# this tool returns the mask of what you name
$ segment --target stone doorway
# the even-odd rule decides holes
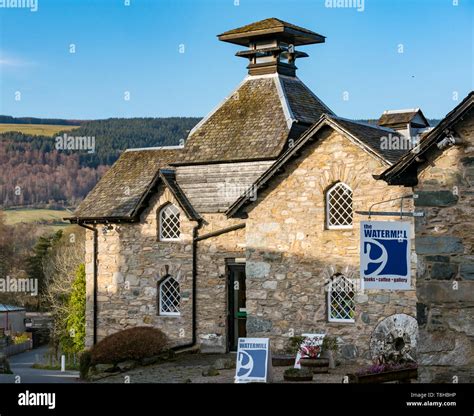
[[[228,291],[228,350],[233,351],[237,350],[238,337],[246,337],[246,322],[247,318],[246,305],[246,285],[245,264],[241,263],[228,263],[227,266],[228,274],[227,272],[228,279],[227,283]]]

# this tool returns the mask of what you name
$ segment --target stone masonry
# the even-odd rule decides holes
[[[192,335],[191,327],[192,261],[192,231],[195,223],[189,220],[181,212],[181,242],[160,242],[157,237],[158,223],[157,214],[162,206],[170,202],[178,206],[173,196],[167,189],[162,188],[153,198],[149,206],[142,215],[141,223],[115,225],[113,230],[104,232],[104,226],[98,226],[98,319],[97,323],[98,333],[98,340],[112,333],[134,326],[155,326],[163,329],[174,345],[190,343]],[[160,316],[157,312],[158,301],[157,296],[157,286],[159,281],[168,274],[179,280],[182,299],[180,316]],[[86,321],[86,346],[92,346],[93,314],[93,232],[88,230],[86,245],[87,312]]]
[[[418,318],[420,329],[419,359],[421,364],[420,377],[421,382],[474,382],[474,236],[473,232],[474,220],[474,194],[472,187],[474,180],[474,110],[454,128],[463,140],[463,144],[451,147],[429,165],[419,176],[419,183],[415,190],[418,195],[416,202],[417,209],[425,211],[425,218],[416,218],[416,250],[418,257],[417,295],[418,299]]]
[[[406,188],[389,186],[373,179],[372,175],[383,170],[387,166],[338,133],[326,132],[315,144],[309,145],[300,157],[287,166],[285,173],[274,179],[268,189],[258,195],[258,202],[250,207],[246,231],[247,263],[247,307],[248,315],[247,330],[249,336],[270,336],[275,350],[280,351],[285,349],[289,337],[293,334],[319,332],[338,337],[341,347],[342,359],[370,360],[369,345],[371,335],[376,325],[383,319],[394,314],[403,313],[414,316],[416,300],[414,280],[412,276],[413,291],[366,291],[356,296],[355,323],[340,323],[328,322],[326,282],[337,271],[359,283],[359,222],[368,218],[355,214],[353,229],[329,230],[325,227],[325,191],[339,180],[352,187],[354,210],[367,211],[372,203],[399,197],[408,193]],[[396,211],[400,209],[400,202],[376,207],[380,210]],[[411,276],[415,275],[415,256],[413,256]]]

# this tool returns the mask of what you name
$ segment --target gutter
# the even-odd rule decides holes
[[[196,298],[197,292],[197,250],[198,232],[203,224],[200,218],[197,225],[193,229],[192,254],[192,342],[171,348],[174,352],[194,347],[197,342],[197,302]]]
[[[76,223],[82,227],[91,231],[93,231],[94,235],[93,244],[93,266],[94,264],[93,273],[93,345],[96,345],[97,341],[97,315],[98,317],[97,308],[97,297],[98,275],[98,232],[97,228],[92,227],[85,224],[81,222]]]

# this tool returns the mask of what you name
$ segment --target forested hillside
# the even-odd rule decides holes
[[[39,118],[29,117],[15,117],[4,115],[0,115],[0,123],[13,124],[35,124],[58,125],[79,125],[83,122],[79,120],[52,119]]]
[[[185,139],[189,131],[200,120],[196,118],[138,118],[136,119],[113,119],[82,122],[81,126],[76,129],[59,133],[52,137],[27,135],[16,132],[0,134],[0,207],[60,205],[73,206],[88,193],[107,169],[119,156],[122,151],[128,148],[178,145]],[[90,153],[86,150],[59,150],[55,148],[56,137],[64,134],[75,137],[82,136],[94,137],[94,152]]]

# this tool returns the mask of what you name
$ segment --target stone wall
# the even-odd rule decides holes
[[[140,223],[115,225],[113,230],[103,232],[103,225],[98,225],[98,322],[98,340],[112,333],[134,326],[153,326],[164,330],[173,345],[189,343],[192,339],[191,323],[192,309],[192,235],[195,222],[189,221],[181,210],[180,216],[181,222],[181,238],[179,242],[162,242],[158,240],[158,218],[157,214],[161,207],[170,202],[179,207],[172,194],[166,189],[161,188],[151,200],[149,206],[142,215]],[[181,300],[181,316],[162,316],[158,314],[157,284],[168,273],[180,282]],[[86,290],[87,294],[86,341],[87,346],[92,345],[93,322],[93,231],[86,231]]]
[[[114,229],[103,233],[103,225],[98,225],[98,340],[112,333],[134,326],[152,326],[162,329],[170,339],[173,345],[182,345],[192,342],[192,244],[193,228],[197,223],[188,220],[181,210],[181,242],[158,242],[157,213],[168,201],[179,207],[172,194],[166,189],[160,189],[150,202],[149,208],[142,214],[140,223],[114,225]],[[226,325],[227,321],[227,294],[226,259],[245,258],[245,229],[241,229],[200,241],[197,246],[197,341],[203,352],[225,352],[227,347]],[[168,273],[179,280],[182,300],[180,316],[161,316],[158,312],[157,283]],[[86,319],[86,343],[89,348],[93,341],[93,231],[86,231],[86,286],[87,296]],[[243,220],[229,220],[222,214],[209,214],[204,216],[200,235],[214,232],[237,224],[241,224]]]
[[[250,206],[246,232],[247,258],[247,309],[248,313],[247,330],[249,336],[270,336],[275,352],[284,350],[290,336],[307,332],[319,332],[338,337],[342,345],[341,352],[344,359],[369,360],[369,344],[372,331],[382,319],[399,312],[415,316],[415,291],[367,291],[356,296],[355,323],[328,323],[326,283],[335,272],[340,272],[359,283],[359,222],[368,218],[354,214],[354,225],[352,229],[328,230],[325,226],[325,191],[335,183],[342,180],[353,189],[354,210],[367,211],[372,203],[398,197],[408,193],[404,188],[392,187],[373,179],[372,175],[385,169],[386,165],[339,134],[327,132],[314,143],[308,145],[299,158],[290,163],[283,174],[274,178],[267,190],[259,193],[257,203]],[[377,206],[378,210],[400,210],[399,202]],[[416,275],[414,261],[412,267],[412,276]],[[383,217],[387,220],[398,218]]]
[[[245,259],[245,228],[224,234],[197,242],[197,328],[198,340],[202,352],[226,352],[227,346],[227,279],[226,260]],[[204,224],[198,235],[203,235],[224,229],[245,222],[237,219],[228,220],[224,214],[206,214],[204,218]]]
[[[416,202],[417,209],[425,211],[425,218],[416,218],[416,251],[418,255],[417,295],[419,303],[417,307],[420,330],[419,356],[420,364],[420,380],[424,382],[474,382],[474,198],[472,186],[474,182],[474,110],[454,128],[463,140],[463,144],[451,147],[431,162],[419,176],[419,183],[415,190],[418,195]]]

